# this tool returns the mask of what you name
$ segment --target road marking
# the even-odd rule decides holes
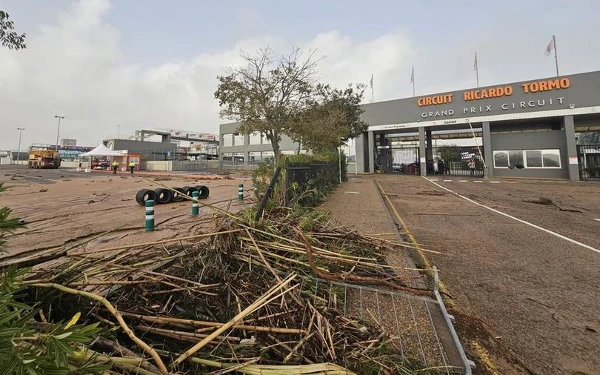
[[[472,182],[476,183],[483,183],[483,181],[477,180]]]
[[[504,216],[542,231],[587,249],[596,252],[600,254],[600,250],[588,245],[578,241],[572,239],[552,231],[531,223],[500,211],[482,204],[464,196],[453,191],[437,183],[431,182],[435,185],[453,194],[474,204]],[[425,177],[426,180],[431,181]]]
[[[452,180],[442,180],[445,182],[452,182]]]
[[[593,220],[600,221],[600,219],[596,219],[598,218],[595,219]]]
[[[460,183],[465,183],[468,181],[464,180],[459,180]]]
[[[439,180],[435,179],[430,180],[436,182]]]
[[[501,183],[498,181],[490,181],[490,183],[497,184]]]

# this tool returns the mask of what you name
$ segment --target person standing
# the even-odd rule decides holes
[[[438,158],[435,158],[433,162],[433,167],[434,173],[435,175],[439,174],[439,165]]]
[[[113,170],[113,174],[117,174],[117,171],[119,164],[116,160],[114,161],[113,161],[111,165]]]
[[[130,161],[129,166],[130,172],[133,176],[135,165],[136,164],[132,161]]]
[[[476,163],[474,157],[471,157],[470,162],[469,160],[468,164],[470,171],[470,176],[472,176],[472,178],[475,174]]]

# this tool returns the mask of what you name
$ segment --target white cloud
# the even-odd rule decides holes
[[[118,124],[122,133],[130,133],[140,128],[168,127],[200,132],[217,133],[219,124],[218,105],[213,96],[217,83],[216,76],[227,72],[227,67],[240,63],[239,49],[252,53],[268,44],[279,53],[289,52],[295,44],[306,50],[317,49],[315,57],[326,56],[319,63],[319,78],[338,87],[357,82],[366,83],[374,73],[375,100],[388,100],[411,95],[410,70],[414,63],[418,94],[466,88],[474,86],[473,53],[479,51],[481,85],[552,75],[553,65],[549,58],[544,60],[543,50],[552,32],[535,24],[530,25],[516,15],[498,32],[498,22],[492,22],[474,32],[465,28],[464,38],[440,45],[416,45],[415,38],[406,33],[392,32],[368,40],[354,38],[334,30],[293,41],[267,34],[239,40],[236,44],[210,54],[198,50],[196,56],[186,61],[172,61],[154,66],[136,66],[127,61],[120,45],[120,31],[106,21],[106,14],[112,9],[109,0],[76,0],[51,23],[28,33],[28,49],[19,51],[0,49],[0,102],[2,106],[0,148],[16,148],[17,127],[24,127],[23,144],[54,142],[56,137],[56,113],[66,116],[61,128],[61,137],[77,138],[80,144],[93,145],[108,135],[116,134]],[[559,37],[565,73],[594,70],[600,57],[600,49],[589,48],[588,40],[577,37],[582,32],[599,33],[593,26],[584,24],[579,31],[566,25]],[[259,26],[261,16],[256,14],[248,25],[241,26],[253,29]],[[371,97],[367,89],[366,101]]]
[[[0,50],[0,99],[3,105],[1,131],[7,135],[0,138],[0,148],[15,148],[16,126],[25,126],[24,144],[54,142],[56,137],[56,114],[64,114],[65,118],[61,125],[61,137],[77,138],[80,144],[94,145],[106,136],[116,133],[119,124],[121,133],[130,132],[143,127],[169,127],[201,132],[218,133],[218,123],[225,122],[218,117],[218,105],[213,96],[217,83],[216,76],[227,72],[228,67],[240,62],[239,49],[252,53],[268,44],[276,51],[288,52],[296,44],[307,50],[311,48],[317,49],[316,56],[326,56],[319,64],[319,75],[324,81],[339,85],[355,82],[367,83],[371,73],[375,73],[378,91],[391,91],[395,80],[384,77],[398,74],[413,52],[409,42],[399,34],[385,35],[373,40],[357,41],[334,31],[321,34],[301,43],[295,43],[269,35],[241,40],[235,45],[214,54],[200,53],[189,61],[166,62],[158,66],[142,67],[129,65],[120,49],[120,32],[103,19],[112,6],[108,0],[81,0],[75,2],[59,16],[54,24],[41,26],[36,32],[29,33],[28,49],[21,51]]]

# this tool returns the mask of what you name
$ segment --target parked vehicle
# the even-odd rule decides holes
[[[48,148],[32,148],[29,153],[28,164],[28,168],[43,169],[56,169],[60,167],[61,161],[57,150],[52,149]]]

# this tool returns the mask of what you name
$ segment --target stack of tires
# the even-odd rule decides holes
[[[141,189],[136,195],[136,202],[140,205],[144,206],[147,200],[154,200],[156,204],[165,204],[173,202],[181,202],[185,200],[185,196],[192,197],[193,192],[197,190],[199,199],[205,199],[209,197],[210,192],[208,187],[203,185],[194,187],[186,186],[180,188],[176,187],[171,189],[159,188],[154,190],[148,189]]]

